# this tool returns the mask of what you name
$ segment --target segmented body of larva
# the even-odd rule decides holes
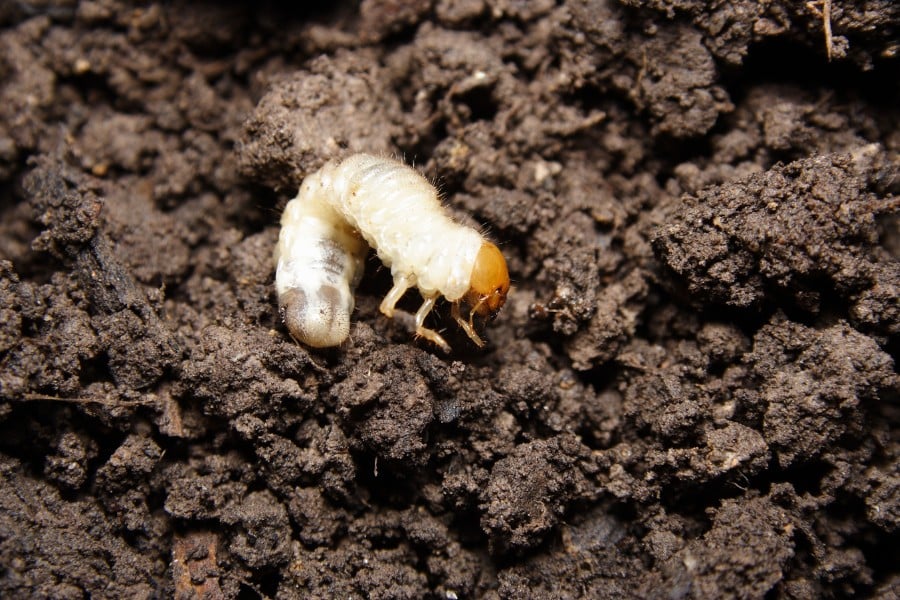
[[[416,314],[416,333],[449,350],[449,345],[438,333],[424,326],[425,319],[441,295],[451,302],[453,317],[475,343],[483,345],[471,322],[474,315],[493,318],[505,302],[509,287],[509,278],[505,260],[497,247],[476,231],[453,221],[446,213],[433,186],[415,170],[397,161],[359,153],[341,162],[331,162],[305,179],[297,198],[289,203],[282,221],[283,228],[277,253],[279,269],[290,264],[310,270],[320,267],[301,267],[291,254],[289,262],[287,241],[294,235],[284,233],[284,228],[292,225],[294,217],[289,214],[294,204],[327,205],[340,222],[341,236],[328,238],[337,241],[351,239],[345,228],[357,232],[373,247],[384,264],[390,268],[395,284],[381,304],[380,311],[389,317],[393,316],[396,304],[409,288],[416,286],[425,300]],[[288,297],[290,287],[276,283],[284,321],[294,336],[306,342],[293,324],[320,319],[307,298]],[[460,315],[459,306],[463,302],[471,307],[468,321]],[[298,280],[297,276],[277,275],[276,281]],[[345,275],[358,276],[356,270],[346,269]],[[347,255],[358,256],[348,245]],[[326,328],[325,324],[317,324],[316,328]],[[335,339],[340,335],[336,333],[328,338]]]
[[[326,347],[340,345],[349,335],[351,314],[355,305],[353,293],[362,275],[368,247],[356,231],[327,203],[314,191],[317,187],[310,177],[304,183],[297,197],[290,201],[285,208],[281,221],[282,226],[274,255],[276,266],[276,287],[282,319],[293,336],[300,341],[312,347]]]

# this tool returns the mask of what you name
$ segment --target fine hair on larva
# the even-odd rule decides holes
[[[358,153],[340,162],[332,161],[304,179],[297,196],[287,204],[281,222],[282,227],[275,253],[277,292],[282,319],[293,337],[314,348],[338,345],[348,336],[350,316],[354,305],[353,292],[363,270],[367,244],[374,249],[384,265],[390,268],[394,284],[380,305],[380,312],[392,318],[398,301],[412,286],[418,289],[424,300],[415,317],[416,333],[448,351],[450,347],[440,334],[423,324],[440,296],[452,303],[452,317],[477,345],[484,345],[474,328],[473,315],[492,319],[504,304],[510,287],[506,262],[498,248],[475,229],[458,223],[447,214],[433,185],[413,168],[392,159]],[[459,311],[462,303],[469,307],[468,320]]]

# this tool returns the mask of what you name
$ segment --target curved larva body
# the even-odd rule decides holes
[[[367,246],[355,231],[319,196],[310,192],[310,186],[304,185],[297,196],[286,205],[281,222],[282,226],[275,252],[276,272],[276,290],[283,319],[292,335],[300,341],[312,347],[325,347],[339,345],[348,337],[354,302],[353,293],[363,272]]]
[[[340,163],[328,163],[318,174],[323,197],[357,230],[376,251],[382,262],[390,268],[395,281],[404,276],[409,285],[418,287],[423,296],[442,295],[449,301],[457,301],[468,291],[474,263],[484,239],[477,231],[457,223],[447,216],[434,187],[414,169],[393,160],[358,153]]]
[[[449,346],[438,333],[424,326],[424,321],[441,295],[453,304],[453,317],[475,343],[483,345],[471,322],[474,314],[493,318],[504,303],[510,285],[505,260],[495,245],[487,241],[476,231],[453,221],[444,211],[434,187],[414,169],[390,159],[358,154],[339,162],[331,162],[304,180],[298,196],[286,205],[276,257],[276,285],[284,322],[295,337],[312,346],[338,345],[349,334],[349,317],[353,307],[352,291],[361,275],[366,240],[386,266],[390,267],[395,284],[379,306],[382,313],[392,318],[397,301],[413,286],[417,287],[425,300],[416,314],[416,333],[449,350]],[[458,309],[462,301],[472,306],[469,320],[463,319]]]

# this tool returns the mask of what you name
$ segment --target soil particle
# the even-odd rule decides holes
[[[650,575],[641,595],[653,595],[652,590],[666,589],[670,598],[700,597],[707,598],[728,596],[749,598],[763,596],[782,576],[782,569],[795,552],[791,533],[793,529],[789,513],[771,502],[769,498],[754,498],[737,503],[728,499],[720,507],[710,510],[711,527],[703,536],[693,541],[660,565],[661,581]]]
[[[569,502],[587,496],[590,489],[578,464],[579,454],[587,455],[587,450],[571,437],[556,438],[519,445],[511,455],[495,463],[483,494],[484,510],[481,525],[488,532],[492,551],[497,554],[520,551],[539,542],[558,522]]]
[[[171,483],[166,486],[167,494],[164,504],[165,511],[173,517],[180,519],[191,519],[206,520],[219,517],[226,506],[236,504],[247,492],[247,486],[242,481],[242,473],[236,456],[208,455],[194,461],[190,466],[182,463],[164,468],[164,476]]]
[[[666,14],[669,19],[684,15],[704,34],[704,42],[718,58],[728,63],[740,64],[748,53],[750,44],[773,38],[783,38],[786,34],[831,59],[849,58],[865,69],[872,68],[874,61],[891,53],[891,44],[895,42],[898,21],[900,14],[896,5],[884,0],[863,8],[851,2],[818,2],[801,4],[776,2],[764,4],[750,1],[742,1],[719,5],[690,0],[656,0],[642,5]],[[882,28],[877,35],[860,35],[874,28]],[[634,0],[624,0],[627,5],[639,6]],[[825,32],[826,28],[831,30],[830,46]]]
[[[470,22],[484,13],[486,9],[486,4],[484,0],[439,0],[435,6],[435,14],[441,23],[450,27],[457,26],[461,26],[467,22]]]
[[[836,293],[845,314],[859,314],[878,331],[896,332],[897,303],[886,298],[883,289],[896,287],[895,261],[873,245],[879,237],[878,216],[897,210],[897,200],[883,183],[898,181],[897,162],[874,144],[850,154],[831,155],[802,160],[732,183],[710,188],[695,197],[684,197],[670,221],[654,238],[654,247],[664,264],[677,275],[692,273],[683,280],[686,294],[729,306],[758,308],[767,293],[788,293],[799,308],[814,313],[820,312],[826,299],[833,304],[835,296],[824,298],[815,289],[824,281]],[[804,202],[784,202],[800,195]],[[876,307],[877,298],[886,299],[886,304]],[[861,296],[866,298],[866,306],[857,306]]]
[[[56,443],[56,453],[47,455],[44,470],[44,475],[64,490],[77,490],[85,484],[88,474],[88,467],[97,454],[98,450],[96,441],[84,434],[69,431],[60,435]]]
[[[705,134],[713,126],[721,113],[729,112],[733,108],[725,88],[714,84],[717,78],[716,65],[698,29],[663,22],[641,23],[639,18],[623,14],[621,8],[602,1],[572,3],[572,24],[576,32],[571,39],[576,46],[573,56],[580,69],[595,71],[582,76],[595,85],[610,86],[626,94],[636,108],[649,114],[654,135],[682,138]],[[591,51],[583,48],[583,40],[586,32],[595,46]],[[610,62],[619,63],[620,68],[614,71],[607,68]],[[599,53],[588,60],[585,50]]]
[[[301,354],[293,358],[293,364],[283,365],[277,362],[278,348],[270,346],[268,333],[264,331],[243,331],[244,335],[238,336],[229,328],[212,325],[203,330],[200,338],[192,348],[192,352],[202,352],[202,359],[188,360],[183,366],[182,384],[190,390],[193,398],[204,403],[204,410],[210,414],[227,417],[236,417],[264,400],[275,411],[281,402],[306,404],[312,400],[309,393],[303,392],[296,379],[277,375],[277,370],[310,361],[309,357]]]
[[[90,179],[59,161],[46,158],[37,164],[25,182],[25,189],[29,196],[33,217],[46,229],[33,241],[33,249],[41,251],[48,251],[61,258],[77,255],[84,245],[93,239],[98,227],[102,202],[97,195],[97,190],[92,188]]]
[[[338,551],[321,548],[310,551],[298,549],[287,569],[288,575],[277,591],[279,597],[289,599],[313,597],[332,597],[412,600],[428,593],[427,578],[411,566],[415,561],[415,553],[406,545],[395,548],[370,548],[368,544],[344,543]]]
[[[240,502],[223,510],[222,522],[234,526],[234,533],[228,545],[229,551],[243,561],[251,569],[268,566],[278,566],[287,562],[291,555],[291,538],[287,512],[283,505],[268,491],[248,493]]]
[[[28,476],[19,462],[5,457],[0,468],[3,489],[9,491],[0,498],[0,551],[5,556],[2,588],[6,597],[80,598],[86,593],[96,596],[113,595],[120,597],[152,598],[165,576],[166,562],[157,555],[148,555],[131,545],[124,534],[107,517],[102,507],[90,498],[66,499],[53,486]]]
[[[34,215],[46,227],[34,242],[35,250],[45,250],[74,262],[73,273],[77,279],[77,289],[83,290],[92,315],[89,319],[93,331],[99,332],[97,349],[104,352],[112,377],[125,388],[138,389],[149,386],[162,376],[164,370],[174,365],[178,347],[169,330],[161,324],[157,314],[124,265],[114,256],[110,241],[105,234],[97,234],[98,218],[102,204],[83,177],[64,167],[46,161],[32,170],[24,186],[31,196]],[[140,366],[135,358],[138,354],[143,357]],[[96,358],[96,353],[83,358]]]
[[[10,318],[3,321],[4,337],[7,341],[4,357],[3,391],[14,396],[28,391],[51,390],[64,394],[77,393],[81,387],[80,376],[82,365],[98,357],[100,345],[98,337],[90,325],[90,316],[76,306],[82,298],[73,283],[62,276],[54,277],[49,284],[42,285],[20,280],[11,263],[7,261],[4,270],[4,305],[10,313]]]
[[[526,597],[544,599],[575,597],[616,598],[641,598],[636,588],[622,584],[623,575],[629,579],[638,577],[642,566],[626,543],[621,543],[626,536],[625,529],[621,521],[607,513],[605,509],[596,509],[578,518],[576,522],[567,524],[561,531],[560,544],[562,552],[537,555],[507,569],[500,574],[497,597],[507,599]],[[582,566],[577,569],[571,570],[572,561]]]
[[[408,465],[424,464],[428,457],[427,429],[435,417],[435,401],[425,377],[419,374],[412,350],[401,355],[381,349],[370,355],[365,373],[360,369],[332,389],[339,399],[338,409],[355,450],[366,450],[385,460]]]
[[[758,386],[757,395],[749,391],[741,400],[739,410],[748,416],[762,414],[763,434],[780,464],[785,468],[798,461],[809,462],[840,438],[864,435],[865,411],[872,409],[867,405],[898,385],[891,358],[880,350],[874,340],[855,331],[844,322],[822,330],[812,330],[804,326],[776,319],[756,333],[753,350],[745,356],[751,370],[750,377]]]
[[[14,598],[146,597],[395,598],[755,598],[890,597],[897,589],[896,539],[900,524],[897,355],[900,329],[900,89],[896,86],[898,5],[887,0],[795,2],[607,1],[368,0],[325,7],[101,1],[0,3],[0,596]],[[350,340],[339,348],[312,351],[293,342],[279,321],[272,279],[279,210],[309,172],[356,151],[401,157],[436,183],[451,214],[495,239],[507,259],[514,286],[500,317],[485,326],[486,348],[475,348],[438,303],[432,321],[454,348],[447,356],[409,334],[419,297],[412,291],[391,320],[377,310],[391,277],[373,256],[357,293]]]
[[[566,351],[575,369],[586,370],[614,359],[635,333],[642,304],[648,292],[648,287],[644,274],[638,271],[633,271],[624,277],[622,281],[613,283],[605,288],[598,297],[595,313],[586,329],[580,331],[566,341]]]
[[[406,0],[363,0],[359,8],[359,30],[365,40],[376,42],[382,40],[391,34],[407,30],[420,21],[430,12],[432,2],[422,2]]]
[[[95,481],[96,489],[108,513],[118,518],[126,530],[135,531],[142,531],[146,528],[152,528],[154,521],[147,503],[150,490],[148,475],[153,472],[162,457],[162,449],[151,439],[131,434],[113,453],[105,464],[98,468]]]
[[[295,73],[271,84],[268,91],[245,124],[240,152],[242,173],[273,188],[295,192],[304,176],[317,170],[330,158],[361,151],[384,155],[391,151],[390,138],[395,134],[389,115],[397,112],[396,97],[389,95],[385,87],[387,78],[383,70],[376,66],[375,57],[365,60],[354,54],[341,53],[334,58],[323,56],[310,63],[308,71]]]
[[[643,63],[637,75],[636,90],[632,88],[637,107],[649,111],[655,124],[654,132],[680,138],[704,134],[714,125],[720,113],[729,111],[733,108],[724,89],[713,84],[716,78],[715,67],[711,56],[702,44],[700,33],[685,28],[675,29],[666,28],[659,31],[641,50]],[[646,56],[655,56],[656,60],[649,60]]]

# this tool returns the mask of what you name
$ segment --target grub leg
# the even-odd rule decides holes
[[[411,286],[405,277],[396,278],[394,285],[385,297],[380,305],[380,311],[387,317],[392,318],[394,314],[396,304],[400,299],[408,290]]]
[[[447,353],[451,351],[449,344],[436,331],[429,329],[424,326],[425,319],[434,307],[437,296],[426,298],[425,300],[415,315],[416,335],[423,337],[434,343]]]
[[[477,346],[481,347],[485,346],[483,340],[479,337],[474,328],[471,319],[468,321],[461,316],[458,302],[454,302],[452,306],[451,313],[452,316],[457,323]]]

